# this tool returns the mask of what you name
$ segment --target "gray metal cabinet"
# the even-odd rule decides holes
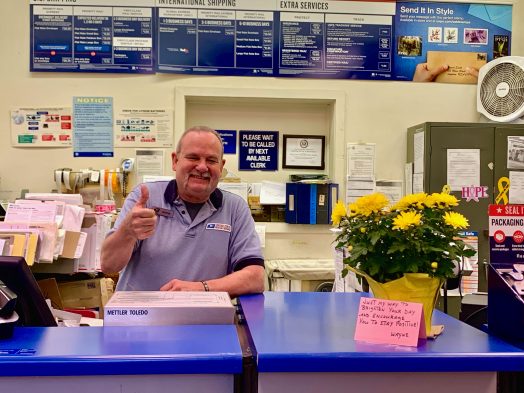
[[[489,263],[488,209],[488,205],[494,202],[496,197],[499,193],[498,187],[498,180],[502,177],[509,177],[508,162],[508,136],[524,136],[524,124],[474,123],[451,123],[427,122],[409,128],[407,134],[407,162],[414,162],[415,156],[422,157],[423,167],[422,183],[423,191],[429,193],[440,192],[447,183],[447,154],[449,149],[480,149],[480,183],[474,186],[488,186],[488,198],[481,198],[477,201],[462,199],[461,192],[456,191],[452,192],[461,202],[458,210],[468,218],[470,225],[469,230],[478,232],[479,240],[479,291],[487,290],[485,263]],[[415,136],[423,132],[423,144],[421,135]],[[524,169],[524,156],[522,169]]]

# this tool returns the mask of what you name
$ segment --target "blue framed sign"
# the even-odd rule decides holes
[[[236,143],[237,131],[235,130],[217,130],[222,139],[223,144],[224,148],[224,154],[236,154]]]
[[[247,170],[278,171],[278,141],[279,135],[278,131],[239,131],[239,170]]]
[[[264,0],[246,0],[222,1],[219,10],[214,2],[197,0],[189,2],[176,2],[165,0],[156,0],[156,23],[157,60],[156,71],[163,72],[221,75],[274,75],[275,3]]]
[[[412,81],[416,67],[432,59],[432,65],[442,61],[442,55],[453,56],[448,62],[451,66],[459,57],[463,64],[476,55],[477,64],[511,54],[512,6],[508,5],[380,0],[347,1],[337,0],[315,1],[267,0],[30,0],[30,71],[58,71],[141,73],[175,73],[202,75],[298,77],[339,79],[396,80]]]
[[[76,0],[68,2],[57,0],[30,0],[30,67],[30,71],[83,72],[153,73],[153,34],[154,30],[153,7],[153,0]]]
[[[205,1],[177,2],[166,0],[156,0],[156,15],[157,71],[194,74],[339,78],[376,79],[390,79],[392,68],[393,17],[395,12],[395,3],[391,1],[373,2],[333,1],[294,1],[236,0],[225,4],[217,11],[215,3]]]

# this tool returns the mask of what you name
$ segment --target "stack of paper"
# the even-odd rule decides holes
[[[34,228],[30,228],[29,225],[20,224],[16,225],[3,222],[0,223],[0,247],[1,255],[12,256],[22,256],[25,258],[28,265],[32,265],[37,258],[40,234],[39,230]]]
[[[4,222],[0,223],[0,239],[3,239],[0,249],[3,255],[24,256],[29,266],[36,262],[45,263],[51,263],[59,257],[70,258],[77,258],[82,254],[79,248],[81,235],[81,229],[85,211],[83,207],[71,204],[62,200],[34,200],[18,200],[14,203],[8,203]]]

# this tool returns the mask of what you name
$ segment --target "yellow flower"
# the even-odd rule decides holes
[[[378,193],[362,197],[344,207],[341,201],[336,205],[332,216],[339,229],[335,241],[337,248],[345,251],[344,262],[347,271],[351,268],[359,270],[369,275],[378,282],[385,283],[400,278],[402,274],[411,272],[424,273],[442,280],[453,276],[453,263],[461,258],[473,255],[473,250],[466,248],[458,233],[469,226],[466,217],[454,211],[459,201],[452,195],[444,193],[421,193],[404,196],[394,207],[387,206],[387,198],[383,195]]]
[[[411,226],[417,226],[421,224],[421,216],[419,213],[412,211],[401,211],[393,220],[393,229],[404,230],[408,229]]]
[[[434,202],[433,206],[429,206],[427,207],[432,207],[434,206],[439,208],[446,208],[454,206],[458,206],[458,199],[454,196],[450,194],[444,193],[435,193],[430,196],[430,197]]]
[[[339,225],[342,218],[343,217],[347,214],[345,206],[343,202],[342,201],[338,201],[335,206],[332,212],[332,221],[334,226],[338,226]]]
[[[431,208],[438,207],[439,205],[439,198],[437,193],[433,193],[433,194],[427,196],[423,203],[425,207]]]
[[[355,203],[351,203],[352,204],[348,204],[347,208],[348,214],[350,217],[357,215],[357,209],[358,209]]]
[[[446,212],[444,216],[444,221],[447,225],[451,226],[456,229],[465,229],[469,226],[469,222],[468,221],[462,214],[455,212]]]
[[[422,209],[427,198],[428,197],[426,193],[418,193],[416,194],[410,194],[405,196],[390,209],[393,210],[397,210],[402,211],[415,207],[419,209]]]
[[[357,199],[354,204],[355,206],[355,212],[364,216],[368,216],[379,211],[388,206],[389,202],[387,198],[384,194],[380,193],[373,193],[375,194],[366,195]]]

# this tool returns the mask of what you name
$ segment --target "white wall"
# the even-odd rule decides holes
[[[477,121],[478,117],[475,106],[475,85],[424,84],[403,82],[385,82],[342,80],[327,80],[227,77],[197,77],[169,74],[147,75],[136,75],[61,73],[29,73],[29,6],[27,0],[2,0],[3,17],[0,26],[0,45],[2,56],[0,63],[0,133],[2,140],[0,147],[0,199],[13,198],[19,195],[21,189],[27,188],[35,192],[46,192],[53,188],[53,169],[60,167],[71,167],[77,169],[88,167],[99,168],[116,167],[122,157],[134,155],[134,149],[116,149],[114,159],[91,158],[73,158],[71,148],[41,149],[14,148],[10,146],[9,110],[14,107],[51,106],[71,106],[72,96],[113,96],[115,106],[140,107],[174,107],[174,91],[176,86],[199,87],[229,87],[283,89],[323,89],[344,91],[347,97],[346,126],[346,141],[377,142],[377,164],[376,171],[379,178],[402,178],[406,151],[406,130],[409,126],[426,121]],[[520,1],[515,1],[513,17],[514,25],[512,55],[524,55],[524,28],[517,21],[524,21],[524,4]],[[297,122],[303,121],[297,115]]]

